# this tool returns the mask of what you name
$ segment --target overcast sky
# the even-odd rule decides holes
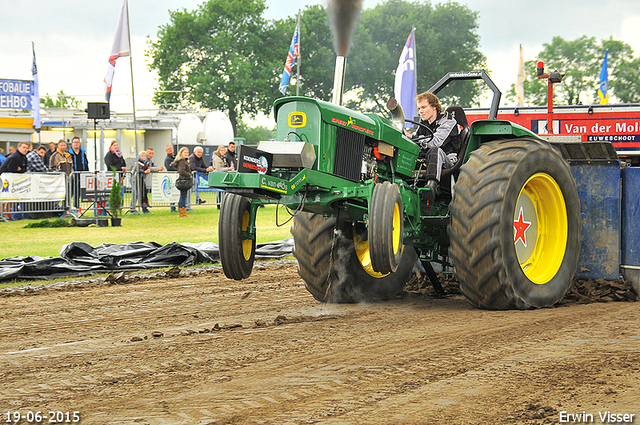
[[[39,0],[0,0],[0,25],[2,36],[0,47],[0,79],[31,79],[31,41],[35,42],[41,96],[55,94],[61,90],[86,102],[104,101],[104,78],[107,68],[107,61],[113,41],[121,0],[59,0],[55,2]],[[572,40],[584,35],[600,39],[612,37],[627,43],[633,48],[636,57],[640,56],[640,0],[538,0],[458,0],[480,14],[479,30],[481,49],[488,59],[488,70],[501,91],[506,92],[515,81],[519,54],[518,45],[524,45],[525,61],[535,59],[542,46],[556,36]],[[151,101],[152,91],[156,84],[154,74],[150,73],[144,54],[148,36],[155,40],[159,26],[169,22],[169,10],[196,8],[204,0],[129,0],[129,5],[136,104],[138,110],[153,108]],[[124,112],[132,110],[129,58],[117,60],[111,105],[113,110]],[[279,19],[296,14],[298,9],[318,1],[267,0],[266,19]],[[378,4],[380,0],[364,0],[364,8],[370,8]],[[420,34],[416,33],[416,41],[420,43]],[[326,7],[326,0],[319,1]],[[286,56],[283,51],[283,65]]]

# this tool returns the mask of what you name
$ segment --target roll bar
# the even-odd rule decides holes
[[[436,94],[445,87],[452,81],[457,80],[469,80],[482,79],[489,87],[493,93],[493,96],[489,113],[488,119],[492,120],[496,120],[501,96],[501,92],[485,71],[466,71],[464,72],[450,72],[443,77],[428,90],[430,92]]]

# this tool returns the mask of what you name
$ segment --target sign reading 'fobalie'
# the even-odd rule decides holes
[[[25,110],[32,109],[32,97],[34,94],[34,82],[30,80],[8,80],[0,79],[0,109],[21,109]]]

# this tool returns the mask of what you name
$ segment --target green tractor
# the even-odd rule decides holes
[[[576,185],[568,164],[558,150],[528,130],[510,122],[496,119],[501,94],[485,72],[449,73],[428,91],[436,93],[452,80],[483,79],[495,94],[488,118],[468,126],[461,107],[456,115],[463,141],[456,165],[443,172],[440,192],[431,205],[424,204],[429,189],[421,179],[418,145],[403,135],[404,115],[393,100],[388,103],[392,119],[355,112],[339,105],[305,97],[285,97],[274,102],[278,141],[262,142],[256,147],[241,146],[237,158],[240,172],[209,174],[209,186],[225,190],[219,221],[219,245],[222,264],[226,277],[239,280],[250,276],[255,256],[255,220],[259,205],[275,201],[293,211],[294,254],[307,290],[320,302],[351,302],[387,299],[400,290],[410,278],[419,258],[436,290],[440,288],[432,262],[453,269],[465,296],[475,307],[491,309],[522,309],[546,307],[559,303],[570,286],[577,267],[580,244],[580,206]]]

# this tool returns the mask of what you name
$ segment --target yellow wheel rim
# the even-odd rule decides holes
[[[519,263],[526,277],[535,284],[544,284],[548,282],[556,275],[559,270],[565,255],[568,231],[567,209],[561,189],[555,180],[549,175],[542,173],[537,173],[528,179],[520,192],[514,214],[514,243]]]
[[[242,239],[242,245],[243,255],[245,260],[248,261],[251,259],[251,255],[253,250],[253,239]],[[242,225],[241,229],[244,233],[248,230],[250,219],[250,215],[249,211],[245,211],[242,218]]]
[[[401,231],[402,217],[400,211],[400,207],[398,202],[394,203],[393,224],[392,239],[393,248],[393,252],[396,256],[399,251],[400,251],[401,245],[402,236]]]
[[[361,265],[364,270],[371,276],[375,278],[381,278],[389,274],[384,274],[374,271],[372,266],[368,241],[360,239],[357,235],[354,228],[353,234],[356,254]]]

